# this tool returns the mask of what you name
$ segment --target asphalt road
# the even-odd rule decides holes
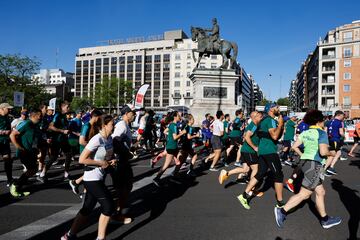
[[[274,239],[278,240],[299,239],[354,239],[360,236],[359,225],[360,212],[359,181],[360,157],[352,158],[346,161],[339,161],[336,167],[339,174],[333,177],[327,178],[325,182],[326,196],[326,207],[329,215],[342,217],[343,222],[336,227],[326,230],[321,227],[317,218],[314,203],[314,196],[293,213],[288,216],[284,229],[278,229],[275,223],[273,210],[275,203],[274,192],[272,188],[267,189],[263,197],[252,199],[250,210],[245,210],[235,197],[244,191],[245,185],[237,184],[232,184],[231,179],[224,185],[219,185],[217,179],[219,172],[210,172],[201,168],[197,169],[198,177],[194,178],[185,177],[176,181],[164,180],[164,187],[159,189],[151,183],[152,176],[158,168],[153,169],[149,168],[149,159],[146,155],[144,158],[132,161],[136,181],[129,205],[129,215],[135,219],[130,225],[113,224],[109,226],[107,239],[257,239]],[[61,179],[63,168],[51,170],[51,181],[46,186],[33,180],[27,189],[33,193],[25,199],[15,200],[11,198],[5,185],[3,168],[1,160],[0,175],[0,239],[27,239],[22,234],[29,232],[33,233],[31,239],[59,239],[64,232],[68,230],[73,218],[81,205],[81,199],[72,193],[68,184]],[[79,239],[96,239],[98,211],[95,211],[88,226],[78,235]],[[75,177],[81,174],[81,167],[74,164],[71,177]],[[21,173],[21,165],[16,161],[14,175],[18,177]],[[290,176],[292,169],[288,167],[284,167],[285,176]],[[284,196],[287,200],[293,194],[284,189]],[[107,178],[107,184],[111,185],[111,180]]]

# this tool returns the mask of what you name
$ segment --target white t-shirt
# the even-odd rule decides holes
[[[224,131],[224,125],[222,121],[218,119],[216,119],[213,124],[213,135],[220,136],[222,136],[221,133],[222,132]]]
[[[124,137],[123,139],[127,144],[129,148],[130,148],[132,141],[132,136],[130,128],[128,124],[124,121],[119,121],[115,126],[114,133],[112,134],[112,138],[119,137]],[[123,136],[125,135],[126,137]]]
[[[146,117],[149,115],[145,115],[141,117],[139,125],[139,129],[145,129],[146,121]]]
[[[90,158],[96,161],[104,161],[104,160],[108,161],[113,159],[113,147],[112,138],[111,136],[106,139],[102,137],[100,133],[99,133],[92,137],[86,146],[85,149],[91,151]],[[94,167],[94,169],[90,171],[85,171],[84,174],[83,180],[86,181],[96,181],[103,180],[105,175],[106,175],[105,170],[100,167],[92,166],[89,167]]]

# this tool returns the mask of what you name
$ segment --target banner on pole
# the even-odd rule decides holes
[[[18,107],[22,107],[24,104],[24,92],[14,92],[14,106]]]
[[[138,90],[136,95],[135,98],[135,109],[139,109],[143,108],[144,102],[144,97],[148,88],[151,85],[147,84],[143,84]]]
[[[56,98],[53,98],[49,100],[49,108],[55,111],[54,112],[55,114],[56,106]]]

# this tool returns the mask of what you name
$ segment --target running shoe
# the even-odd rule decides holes
[[[192,177],[196,177],[197,176],[195,172],[192,170],[188,170],[187,172],[187,176],[188,175]]]
[[[241,195],[240,195],[237,197],[240,202],[245,209],[249,210],[250,208],[248,201],[246,198],[245,199],[242,193]]]
[[[40,175],[42,171],[40,170],[34,175],[39,176],[40,176]]]
[[[235,161],[234,166],[239,167],[243,166],[242,165],[240,162],[236,162]]]
[[[293,164],[290,160],[286,160],[284,161],[285,165],[292,166]]]
[[[220,174],[218,178],[220,184],[223,184],[228,178],[227,171],[225,170],[221,170]]]
[[[64,234],[61,238],[61,240],[76,240],[77,239],[76,235],[74,235],[70,236],[68,233],[68,232]]]
[[[341,223],[341,221],[342,221],[340,217],[333,217],[329,216],[327,221],[321,221],[321,224],[324,229],[328,229]]]
[[[328,169],[327,167],[326,173],[330,174],[331,175],[337,175],[337,171],[336,173],[335,168],[331,167],[329,167]]]
[[[279,228],[283,228],[284,222],[286,218],[286,215],[282,213],[281,208],[277,207],[275,207],[274,210],[275,217],[276,223]]]
[[[209,170],[209,171],[216,172],[220,170],[214,167],[210,167]]]
[[[247,177],[245,177],[247,176],[236,179],[236,183],[239,184],[240,184],[244,185],[248,183]]]
[[[10,193],[13,197],[17,198],[21,197],[25,197],[31,194],[29,193],[31,192],[24,192],[18,191],[17,187],[13,184],[10,187]]]
[[[160,187],[161,187],[161,184],[160,179],[155,178],[151,181],[153,182],[155,186]]]
[[[46,184],[46,180],[47,180],[45,176],[44,177],[38,176],[36,179],[40,182],[44,184],[45,182]]]
[[[126,225],[131,223],[132,222],[132,218],[128,217],[125,216],[121,214],[116,214],[118,215],[113,215],[111,218],[112,221],[120,223]]]
[[[345,161],[349,159],[346,157],[342,157],[344,156],[340,157],[341,162],[342,161]]]
[[[289,181],[285,181],[287,182],[284,184],[286,189],[293,193],[294,193],[294,186],[291,182],[290,184]]]
[[[76,184],[75,180],[70,180],[69,183],[70,187],[71,187],[74,194],[78,195],[79,193],[79,186],[80,185]]]

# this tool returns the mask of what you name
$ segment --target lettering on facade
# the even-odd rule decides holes
[[[122,44],[137,43],[151,41],[157,41],[164,40],[164,35],[162,34],[158,34],[160,35],[154,35],[146,37],[135,37],[124,39],[120,39],[108,40],[106,41],[108,45],[117,45]]]

